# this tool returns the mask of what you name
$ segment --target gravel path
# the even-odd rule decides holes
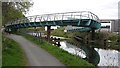
[[[41,48],[39,47],[35,44],[27,40],[23,37],[18,35],[16,35],[10,34],[12,35],[8,35],[8,37],[14,40],[18,43],[20,44],[24,51],[28,59],[29,65],[30,66],[65,66],[58,61],[60,60],[58,60],[53,56]]]

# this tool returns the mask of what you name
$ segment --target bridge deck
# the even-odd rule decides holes
[[[99,29],[101,27],[101,23],[99,22],[99,18],[94,14],[90,12],[86,11],[83,11],[79,12],[72,12],[62,13],[50,14],[33,16],[28,17],[24,18],[14,21],[10,22],[12,23],[6,24],[6,29],[10,30],[15,29],[25,28],[34,27],[49,26],[65,26],[69,25],[81,27],[88,27],[92,29]]]

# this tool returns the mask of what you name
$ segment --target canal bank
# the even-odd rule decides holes
[[[101,48],[94,48],[99,54],[100,55],[100,61],[99,63],[98,66],[119,66],[119,63],[120,61],[119,61],[119,54],[120,54],[120,52],[116,50],[113,50],[113,49],[101,49]],[[74,55],[76,55],[79,56],[80,58],[85,58],[86,57],[85,52],[80,49],[80,48],[77,47],[66,42],[66,41],[62,41],[60,43],[61,45],[60,48],[62,48],[64,50]],[[55,36],[56,38],[61,38],[61,37],[57,37],[57,36]],[[34,34],[34,36],[38,34]],[[62,37],[63,38],[63,37]]]
[[[84,68],[84,67],[87,68],[85,67],[94,68],[94,66],[86,61],[75,55],[70,54],[66,51],[64,51],[64,50],[59,48],[59,47],[54,46],[49,43],[42,40],[40,40],[37,38],[30,35],[23,34],[25,35],[21,35],[23,36],[27,39],[31,41],[32,42],[36,43],[37,45],[41,45],[39,46],[46,50],[53,55],[64,64],[69,67],[71,68],[72,65],[73,67],[76,66]]]

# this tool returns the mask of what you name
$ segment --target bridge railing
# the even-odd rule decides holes
[[[81,11],[77,12],[73,12],[59,13],[49,14],[39,15],[31,16],[23,18],[13,21],[6,25],[8,25],[22,23],[34,22],[38,22],[49,21],[62,20],[60,21],[65,20],[69,20],[82,19],[92,19],[98,21],[99,21],[99,20],[98,16],[92,13],[93,12],[85,11]]]

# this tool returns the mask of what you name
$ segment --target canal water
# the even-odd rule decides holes
[[[95,50],[99,53],[100,57],[100,61],[98,65],[99,66],[117,66],[118,67],[119,66],[120,68],[120,52],[116,50],[108,50],[95,48]],[[59,47],[66,51],[72,54],[77,55],[81,58],[85,58],[86,56],[85,52],[79,48],[66,42],[67,41],[61,41],[60,44],[62,45]],[[31,35],[33,35],[36,36],[40,34],[33,33],[28,33]],[[64,37],[60,37],[58,38],[62,38]],[[56,35],[55,37],[57,38]]]
[[[100,61],[98,65],[99,66],[119,66],[119,60],[117,59],[120,59],[119,56],[120,58],[120,52],[119,52],[115,50],[108,50],[95,48],[95,50],[99,53],[100,57]],[[61,45],[60,48],[65,49],[63,50],[67,51],[72,54],[75,54],[81,57],[81,58],[85,58],[86,57],[85,52],[81,50],[81,49],[76,47],[76,46],[69,44],[65,41],[61,41]]]

